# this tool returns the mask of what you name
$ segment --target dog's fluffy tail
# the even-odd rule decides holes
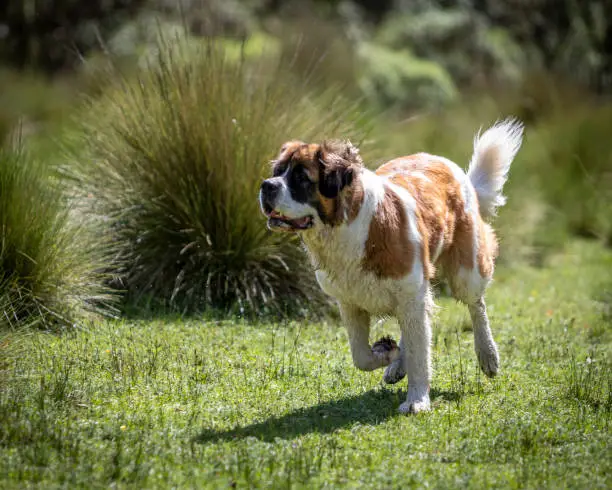
[[[502,194],[503,187],[507,179],[510,166],[521,145],[524,125],[518,119],[510,118],[497,122],[481,135],[477,134],[474,140],[474,150],[467,173],[477,193],[481,216],[486,219],[496,215],[496,208],[505,204],[506,198]]]

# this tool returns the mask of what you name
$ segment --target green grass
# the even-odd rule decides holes
[[[352,367],[345,330],[337,323],[256,324],[170,318],[149,323],[109,322],[57,336],[36,332],[20,339],[18,354],[0,361],[3,382],[0,391],[0,487],[174,488],[289,487],[454,488],[609,488],[612,483],[612,461],[610,454],[612,336],[610,314],[612,253],[591,242],[573,242],[544,269],[501,269],[489,295],[489,313],[502,358],[502,374],[490,381],[478,371],[466,309],[447,298],[439,298],[440,311],[434,324],[433,353],[432,413],[415,416],[398,415],[397,408],[405,395],[405,382],[389,388],[381,384],[381,372],[363,373]],[[398,331],[392,321],[374,327],[373,337]]]

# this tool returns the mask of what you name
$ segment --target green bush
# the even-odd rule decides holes
[[[46,167],[21,148],[15,149],[5,148],[0,151],[0,303],[1,311],[0,326],[5,327],[66,325],[70,325],[86,313],[103,311],[110,298],[102,284],[102,277],[98,270],[101,264],[101,255],[104,248],[103,241],[98,239],[96,252],[91,245],[88,229],[83,225],[75,224],[63,190],[52,180]]]
[[[362,68],[359,80],[360,87],[367,99],[382,108],[395,107],[403,110],[417,108],[442,106],[452,101],[457,95],[457,91],[453,81],[444,68],[435,62],[417,58],[407,50],[395,51],[374,44],[364,43],[359,51],[362,62]]]
[[[143,306],[149,302],[188,313],[205,309],[240,310],[250,313],[299,311],[324,301],[295,235],[269,233],[259,209],[258,193],[261,180],[269,174],[269,160],[275,157],[282,142],[293,137],[308,140],[337,136],[360,138],[362,129],[357,111],[334,92],[314,93],[292,79],[282,65],[270,74],[269,62],[241,61],[223,51],[221,43],[193,39],[161,39],[146,68],[140,69],[134,78],[116,78],[101,97],[86,106],[71,148],[84,148],[84,153],[77,152],[74,173],[80,188],[91,195],[91,211],[106,220],[107,231],[113,238],[116,255],[111,265],[132,304]]]
[[[516,82],[520,80],[525,58],[521,49],[506,31],[500,28],[492,28],[489,21],[486,17],[462,8],[452,8],[446,9],[430,8],[422,11],[391,16],[380,26],[375,40],[382,45],[394,49],[410,49],[416,56],[436,63],[447,71],[459,86],[481,85],[485,83]]]

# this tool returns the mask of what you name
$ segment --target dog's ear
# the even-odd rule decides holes
[[[317,151],[315,157],[319,165],[319,191],[321,195],[327,198],[332,199],[336,198],[343,189],[351,184],[353,179],[353,170],[349,165],[336,155],[327,154],[324,149],[320,147]]]

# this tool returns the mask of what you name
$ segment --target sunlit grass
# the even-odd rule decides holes
[[[611,253],[592,243],[570,243],[565,254],[551,257],[550,268],[501,269],[488,295],[489,313],[501,356],[502,371],[493,381],[484,377],[477,366],[466,308],[442,297],[433,335],[432,413],[402,416],[396,410],[406,393],[406,382],[388,388],[381,384],[381,371],[366,373],[352,367],[345,329],[338,323],[253,324],[242,321],[188,320],[167,319],[150,322],[109,322],[61,336],[35,333],[22,340],[20,355],[8,358],[0,399],[0,486],[158,488],[285,487],[436,488],[560,488],[606,488],[611,485],[610,434],[610,377],[612,333],[601,294],[610,290]],[[388,333],[397,336],[397,325],[390,321],[374,326],[372,338]]]

